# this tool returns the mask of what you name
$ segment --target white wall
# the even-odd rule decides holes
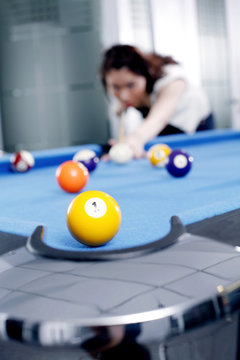
[[[197,25],[197,13],[195,0],[173,0],[169,1],[161,0],[152,0],[152,11],[154,38],[155,50],[161,54],[166,55],[170,55],[183,64],[192,82],[197,85],[201,83],[200,69],[199,52],[198,32]]]
[[[118,43],[131,44],[137,46],[146,51],[151,51],[153,48],[152,25],[151,18],[151,0],[102,0],[102,20],[103,24],[102,35],[103,44],[104,48],[107,48],[114,44]]]
[[[173,56],[184,65],[193,83],[200,84],[201,80],[200,73],[198,36],[197,31],[197,18],[195,0],[172,0],[170,1],[162,0],[102,0],[103,20],[104,25],[102,34],[104,47],[108,47],[117,42],[138,45],[142,50],[150,51],[154,49],[159,53]]]
[[[230,104],[231,108],[232,120],[232,127],[240,130],[240,44],[239,40],[240,26],[240,1],[232,0],[226,0],[225,4],[226,4],[227,27],[228,37],[228,46],[230,66],[231,95]]]
[[[102,15],[101,13],[102,21],[101,33],[103,48],[107,48],[119,42],[119,30],[120,26],[119,25],[119,19],[118,0],[101,0]]]

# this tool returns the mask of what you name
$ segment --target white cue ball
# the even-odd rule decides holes
[[[131,148],[128,144],[124,143],[119,143],[113,146],[112,146],[109,152],[110,159],[114,162],[118,164],[125,164],[131,161],[133,157],[133,152]]]

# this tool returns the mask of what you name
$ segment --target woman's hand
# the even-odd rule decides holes
[[[133,151],[133,154],[134,158],[139,159],[146,156],[146,153],[144,147],[144,142],[141,141],[141,139],[134,136],[130,136],[125,139],[126,143],[130,146]]]
[[[144,143],[141,142],[139,138],[132,136],[128,136],[123,142],[127,143],[129,145],[133,152],[133,156],[135,159],[139,159],[146,156],[146,153],[144,149]],[[105,153],[107,154],[102,155],[101,160],[104,161],[109,161],[110,159],[109,153]],[[108,143],[112,146],[116,145],[117,144],[116,140],[110,139]]]

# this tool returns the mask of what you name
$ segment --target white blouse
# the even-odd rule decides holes
[[[200,122],[205,119],[211,112],[210,104],[206,95],[202,88],[197,87],[190,84],[183,69],[180,65],[171,65],[164,66],[165,75],[156,81],[152,92],[150,96],[151,105],[155,102],[158,94],[165,86],[178,79],[184,79],[187,85],[180,99],[176,109],[168,123],[176,127],[185,132],[190,134],[195,132]],[[142,115],[136,108],[128,108],[124,116],[125,135],[128,135],[135,131],[141,124],[144,120]],[[120,123],[119,118],[116,114],[117,99],[112,99],[109,111],[110,123],[110,132],[112,137],[117,139],[118,136]]]

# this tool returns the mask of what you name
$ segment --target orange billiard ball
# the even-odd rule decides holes
[[[76,193],[82,190],[86,184],[89,178],[89,173],[87,169],[84,165],[80,163],[75,161],[70,160],[64,162],[57,168],[56,173],[56,178],[59,185],[64,191],[71,193]]]
[[[117,233],[121,224],[121,211],[119,206],[115,200],[107,193],[100,191],[85,191],[75,197],[67,208],[67,225],[70,232],[77,241],[89,246],[95,247],[103,245],[112,239]]]
[[[147,153],[147,156],[150,162],[153,166],[159,167],[163,167],[166,165],[168,157],[172,151],[170,147],[168,145],[158,143],[160,144],[156,144],[151,147],[150,148]]]

